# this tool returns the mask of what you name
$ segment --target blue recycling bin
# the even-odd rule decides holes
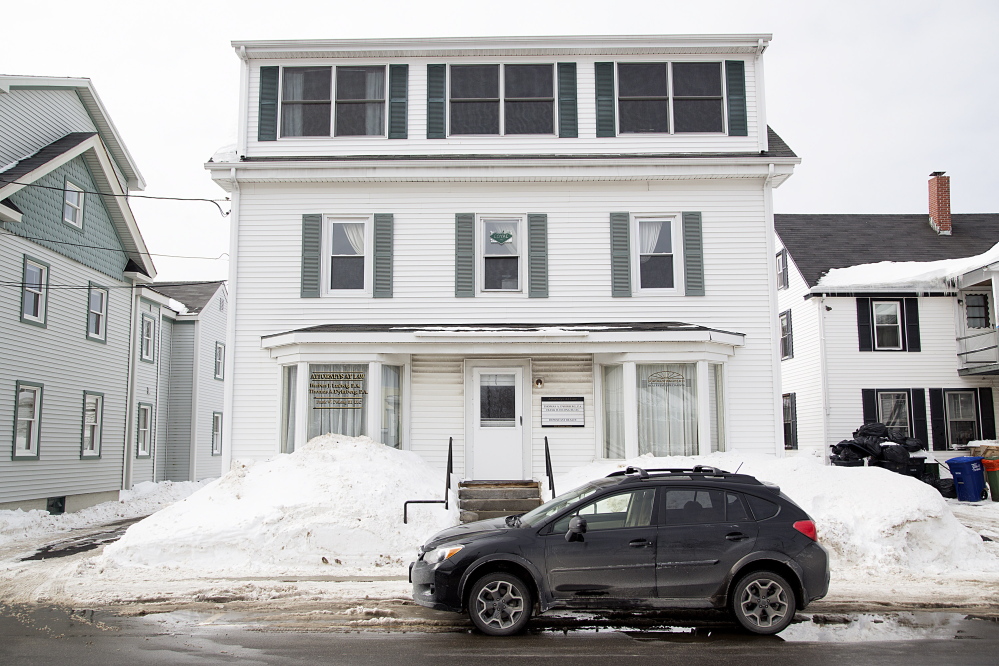
[[[982,462],[982,458],[970,456],[954,457],[946,461],[954,480],[958,500],[973,502],[977,502],[984,499],[986,479]]]

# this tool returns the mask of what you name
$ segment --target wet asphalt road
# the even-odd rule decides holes
[[[410,666],[514,662],[518,664],[731,664],[764,663],[770,666],[888,664],[944,666],[953,665],[999,664],[999,622],[927,612],[918,616],[923,629],[890,629],[891,622],[866,628],[887,627],[852,639],[845,634],[836,639],[833,626],[822,641],[747,636],[729,628],[702,629],[539,631],[508,639],[495,639],[472,633],[279,631],[263,624],[206,624],[196,613],[126,618],[51,608],[0,608],[0,664],[7,666],[64,664],[106,666],[145,664],[385,664]],[[911,641],[913,631],[926,633],[924,637]]]

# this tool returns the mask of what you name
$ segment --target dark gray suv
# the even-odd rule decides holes
[[[533,613],[556,609],[602,609],[729,608],[743,628],[758,634],[777,634],[791,622],[796,611],[827,594],[829,582],[828,554],[817,541],[814,521],[777,487],[747,476],[701,466],[690,469],[643,469],[631,467],[575,489],[527,513],[462,525],[439,532],[423,546],[417,560],[409,566],[414,600],[425,607],[467,613],[476,627],[486,634],[501,636],[522,632]]]

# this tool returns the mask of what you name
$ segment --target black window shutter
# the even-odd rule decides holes
[[[259,83],[258,129],[258,141],[276,141],[277,137],[279,66],[260,66]]]
[[[863,420],[865,424],[878,422],[878,411],[876,389],[862,389],[862,398]]]
[[[993,393],[991,388],[983,387],[978,389],[979,410],[981,426],[981,439],[992,440],[996,439],[996,425],[993,398]]]
[[[596,62],[595,68],[596,114],[596,137],[612,137],[616,135],[614,87],[614,62]]]
[[[702,220],[700,212],[682,212],[682,227],[684,254],[685,286],[685,296],[705,296],[704,268],[702,240]]]
[[[428,64],[427,69],[427,139],[446,139],[446,64]]]
[[[558,75],[558,94],[559,138],[578,138],[577,89],[577,78],[576,63],[558,63],[557,67]]]
[[[611,283],[613,297],[631,297],[630,222],[630,214],[626,212],[616,212],[610,214]]]
[[[859,351],[863,352],[868,351],[873,351],[873,334],[871,302],[871,298],[860,298],[856,298]]]
[[[904,298],[904,313],[906,344],[906,351],[911,352],[920,352],[921,348],[919,324],[918,302],[918,298]]]
[[[457,213],[455,217],[455,297],[475,297],[474,271],[475,257],[474,236],[475,215],[471,213]]]
[[[913,388],[911,392],[912,421],[913,425],[912,431],[914,437],[920,440],[928,446],[929,445],[925,390],[921,388]]]
[[[388,139],[406,139],[408,135],[408,64],[391,64],[389,68],[389,122]]]
[[[322,215],[316,214],[304,214],[302,218],[302,257],[301,280],[301,298],[320,298],[321,262]]]
[[[391,298],[393,294],[393,252],[394,218],[393,214],[375,214],[373,232],[373,290],[372,294],[374,298]]]
[[[548,286],[548,254],[547,231],[547,214],[528,214],[528,268],[529,298],[545,298],[549,297]]]
[[[725,68],[728,108],[728,135],[733,136],[748,136],[747,109],[745,74],[745,64],[743,60],[725,61]]]
[[[946,437],[943,389],[929,389],[931,430],[932,450],[947,450]]]

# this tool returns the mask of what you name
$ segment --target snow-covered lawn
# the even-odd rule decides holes
[[[441,505],[411,505],[409,526],[401,523],[404,500],[442,498],[444,476],[414,453],[398,451],[364,438],[325,436],[314,440],[297,452],[242,466],[191,494],[188,484],[143,484],[117,502],[59,518],[39,512],[0,512],[0,539],[15,544],[28,537],[142,514],[173,501],[171,505],[129,528],[123,538],[90,556],[36,562],[0,561],[0,600],[103,604],[141,601],[196,602],[248,601],[279,605],[409,597],[406,567],[425,538],[459,520],[453,497],[449,511]],[[877,468],[837,468],[806,457],[781,459],[730,452],[692,458],[639,458],[621,463],[596,461],[555,478],[560,493],[629,464],[648,468],[711,465],[776,483],[815,519],[821,541],[830,552],[833,575],[827,602],[876,606],[954,604],[999,607],[999,502],[964,503],[943,499],[930,485]],[[985,543],[980,534],[997,539]]]

